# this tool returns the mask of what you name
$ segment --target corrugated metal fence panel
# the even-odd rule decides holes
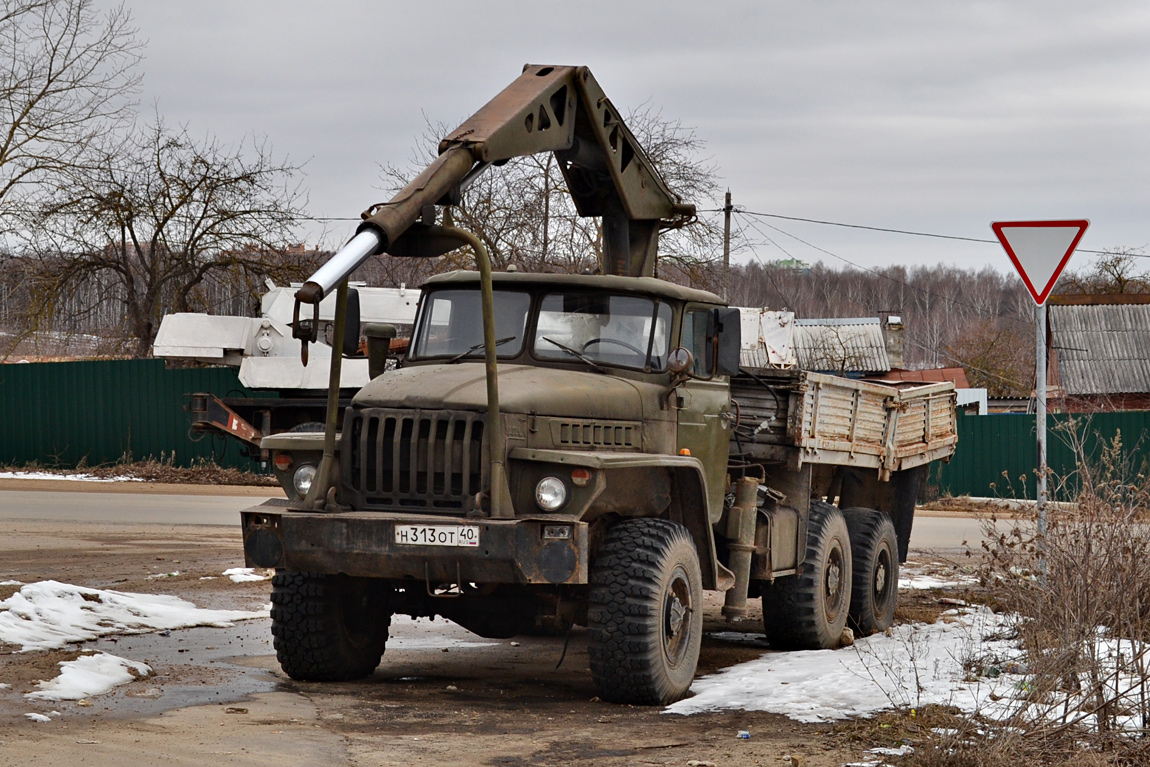
[[[1025,414],[1002,414],[985,416],[961,416],[957,419],[959,439],[957,450],[949,463],[932,466],[929,482],[941,493],[956,496],[967,495],[979,497],[1034,498],[1036,493],[1036,425],[1034,416]],[[1047,417],[1048,465],[1052,473],[1048,486],[1048,496],[1055,500],[1071,500],[1077,488],[1077,443],[1090,465],[1098,462],[1104,448],[1120,433],[1123,459],[1130,473],[1146,473],[1150,463],[1150,411],[1124,411],[1088,415],[1072,414],[1054,414]]]
[[[249,467],[253,465],[241,454],[237,441],[208,438],[196,442],[189,439],[189,416],[183,409],[186,394],[203,391],[223,396],[230,394],[253,394],[239,384],[235,368],[166,369],[163,360],[106,360],[96,361],[0,365],[0,463],[20,465],[35,461],[47,465],[74,466],[83,461],[90,465],[113,463],[128,455],[135,459],[175,456],[175,464],[187,466],[197,458],[213,458],[224,466]]]

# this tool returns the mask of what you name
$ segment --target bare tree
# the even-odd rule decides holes
[[[1125,248],[1106,249],[1106,251],[1090,268],[1068,273],[1061,279],[1058,288],[1059,294],[1119,294],[1128,293],[1139,294],[1150,293],[1150,271],[1140,271],[1138,259],[1144,255],[1141,250]]]
[[[942,356],[945,362],[958,362],[964,369],[968,380],[973,387],[986,388],[991,397],[1026,397],[1030,395],[1034,381],[1034,346],[1032,338],[1019,332],[1012,324],[990,317],[967,323],[943,350]]]
[[[472,184],[453,213],[457,224],[475,233],[486,245],[495,268],[500,269],[512,264],[526,271],[576,273],[597,268],[601,247],[601,225],[598,218],[580,218],[553,153],[513,158],[501,167],[487,171]],[[705,145],[693,130],[663,118],[660,113],[646,106],[628,115],[625,120],[670,188],[684,200],[698,203],[713,199],[718,193],[717,168],[709,159],[699,157]],[[664,276],[710,287],[718,276],[710,266],[722,251],[722,228],[717,218],[700,218],[682,228],[662,233],[659,252],[664,264],[671,267]],[[445,123],[429,123],[409,167],[381,166],[381,175],[388,192],[400,189],[433,159],[440,139],[450,131]],[[441,270],[470,266],[471,260],[463,251],[445,256],[434,268]]]
[[[185,128],[171,129],[158,117],[153,124],[137,129],[125,140],[92,155],[86,164],[72,168],[55,193],[41,202],[32,236],[33,251],[39,257],[32,288],[33,327],[46,327],[65,306],[70,313],[86,310],[73,299],[86,290],[90,306],[109,301],[119,305],[137,357],[147,356],[164,312],[204,309],[203,287],[211,281],[223,281],[254,296],[265,277],[280,281],[303,277],[313,260],[305,249],[290,246],[306,200],[291,180],[299,168],[274,158],[265,142],[256,139],[230,148],[212,137],[198,142]],[[91,295],[92,285],[104,285],[104,293]]]
[[[128,117],[140,77],[137,69],[141,48],[128,11],[120,5],[101,15],[95,8],[93,0],[0,0],[0,201],[7,203],[0,210],[12,211],[17,193],[79,164],[93,142]],[[0,212],[0,232],[8,231],[13,221]]]

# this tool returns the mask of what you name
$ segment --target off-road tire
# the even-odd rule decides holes
[[[852,570],[850,538],[842,512],[834,506],[823,502],[810,501],[806,557],[800,574],[780,578],[772,585],[763,587],[762,605],[765,634],[773,647],[780,649],[832,649],[840,645],[850,606]]]
[[[866,636],[886,630],[893,624],[898,594],[899,553],[897,536],[893,523],[888,514],[871,509],[854,508],[843,511],[850,537],[853,563],[852,595],[849,616],[850,624],[858,636]]]
[[[283,671],[294,680],[327,682],[355,680],[370,675],[379,664],[388,638],[390,615],[386,608],[386,593],[379,583],[370,579],[286,571],[278,571],[273,578],[272,603],[272,630],[277,658]]]
[[[694,678],[702,639],[702,577],[696,549],[690,534],[682,525],[662,519],[632,519],[621,521],[608,531],[591,565],[588,619],[590,670],[600,696],[607,701],[645,705],[662,705],[684,698]]]

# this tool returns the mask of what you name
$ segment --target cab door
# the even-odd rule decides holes
[[[728,414],[731,409],[729,378],[713,374],[714,344],[712,305],[690,304],[685,309],[681,326],[680,345],[689,350],[694,358],[693,376],[678,386],[670,404],[677,410],[677,447],[680,454],[687,450],[702,462],[707,483],[709,519],[713,525],[721,517],[727,479],[727,464],[730,438]]]

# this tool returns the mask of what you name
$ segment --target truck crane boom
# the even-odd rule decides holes
[[[371,255],[436,256],[459,246],[455,239],[429,237],[421,230],[427,206],[458,204],[467,185],[491,165],[499,165],[512,158],[550,151],[555,153],[580,215],[603,217],[602,273],[625,276],[652,276],[654,269],[659,231],[684,225],[695,215],[695,205],[685,204],[670,190],[587,67],[527,65],[520,76],[440,143],[438,157],[389,201],[367,210],[355,236],[311,277],[295,295],[299,303],[316,304]]]

